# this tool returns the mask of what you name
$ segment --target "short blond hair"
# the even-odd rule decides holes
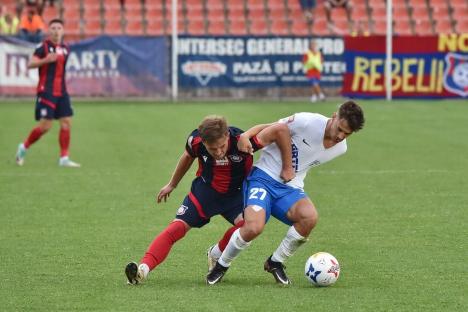
[[[209,115],[204,118],[198,128],[199,134],[203,142],[212,143],[224,137],[228,134],[228,126],[225,117],[217,115]]]

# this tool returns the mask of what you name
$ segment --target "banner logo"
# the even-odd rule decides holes
[[[186,75],[195,77],[201,85],[206,86],[212,78],[215,78],[226,74],[226,65],[220,62],[200,61],[187,61],[182,66],[182,72]]]
[[[445,58],[446,64],[446,69],[444,73],[444,86],[447,90],[460,96],[464,97],[468,96],[468,55],[464,55],[453,53],[448,53]]]

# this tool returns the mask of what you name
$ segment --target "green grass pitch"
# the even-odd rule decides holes
[[[320,219],[308,242],[287,262],[287,270],[294,283],[289,288],[276,285],[271,275],[263,272],[263,262],[277,246],[287,230],[286,226],[275,220],[269,222],[264,233],[236,260],[220,285],[208,288],[205,284],[206,264],[205,249],[222,235],[228,224],[219,216],[201,230],[193,230],[175,246],[166,261],[152,273],[146,283],[138,287],[126,286],[123,270],[128,261],[139,260],[154,237],[172,219],[193,178],[194,167],[165,204],[156,205],[154,198],[161,187],[166,184],[184,147],[186,137],[206,114],[224,114],[231,124],[245,129],[257,123],[271,122],[296,112],[309,111],[330,115],[337,107],[338,101],[315,104],[302,102],[150,103],[75,102],[75,116],[72,134],[71,157],[83,166],[79,169],[58,168],[58,124],[28,152],[24,167],[16,167],[14,160],[17,144],[24,139],[34,124],[32,101],[12,102],[1,100],[0,110],[0,310],[5,311],[310,311],[468,311],[468,178],[468,105],[462,101],[362,101],[367,121],[364,129],[348,139],[348,154],[310,171],[306,181],[306,190],[318,208]],[[304,264],[308,256],[319,251],[331,252],[340,262],[342,271],[339,281],[330,288],[313,288],[303,277]]]

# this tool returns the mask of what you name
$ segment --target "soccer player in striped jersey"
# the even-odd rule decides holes
[[[284,150],[284,157],[290,159],[290,137],[286,126],[282,124],[260,125],[254,127],[245,132],[235,127],[228,127],[225,117],[217,116],[208,116],[202,122],[198,128],[189,135],[183,152],[168,184],[161,189],[157,197],[157,202],[166,201],[196,159],[198,160],[198,169],[190,191],[178,209],[175,218],[152,242],[139,264],[131,262],[126,265],[125,272],[129,284],[137,284],[143,281],[153,269],[163,262],[176,242],[184,237],[191,228],[200,228],[207,224],[213,216],[220,215],[233,225],[225,233],[222,239],[215,245],[210,248],[209,253],[216,253],[219,257],[227,244],[233,232],[243,225],[243,198],[242,185],[244,180],[251,170],[253,159],[252,153],[263,147],[263,142],[270,143],[269,137],[275,137],[275,143]],[[245,153],[238,150],[237,144],[241,136],[250,140],[252,149]],[[281,174],[285,179],[294,174],[290,164]],[[270,129],[262,132],[262,136],[257,135],[262,129]]]
[[[53,19],[48,23],[49,38],[40,44],[36,49],[28,66],[29,69],[35,68],[39,68],[39,80],[37,88],[37,93],[35,113],[35,118],[38,123],[32,130],[24,142],[19,144],[16,156],[16,163],[21,166],[24,164],[25,156],[28,149],[48,131],[52,126],[54,119],[58,119],[60,126],[59,136],[60,154],[59,165],[65,167],[80,167],[80,165],[74,162],[69,159],[70,131],[73,112],[66,86],[65,76],[66,74],[66,65],[70,50],[69,46],[63,43],[64,27],[63,21],[59,19]]]

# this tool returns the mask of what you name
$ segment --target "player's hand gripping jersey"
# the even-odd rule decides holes
[[[344,140],[330,148],[326,149],[323,145],[325,130],[329,118],[319,114],[311,113],[298,113],[289,117],[279,120],[279,122],[287,124],[291,134],[292,154],[292,162],[296,173],[296,177],[286,184],[292,187],[302,189],[304,185],[304,180],[309,169],[329,161],[345,153],[347,149],[346,140]],[[277,145],[274,143],[265,147],[262,151],[260,158],[255,166],[262,170],[277,181],[282,182],[280,175],[282,166],[281,161],[281,154]]]

